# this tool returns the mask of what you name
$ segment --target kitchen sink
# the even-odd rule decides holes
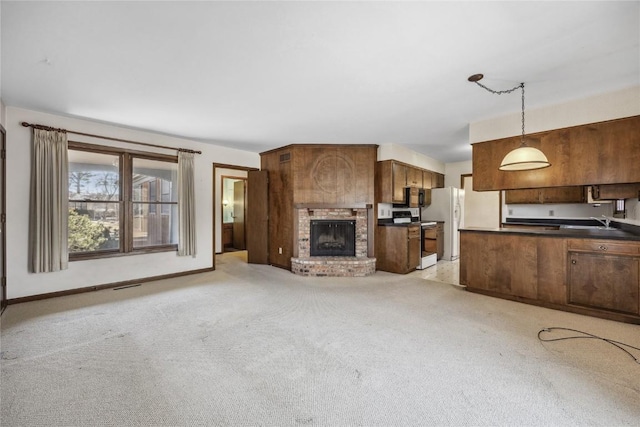
[[[560,225],[561,230],[562,229],[583,229],[590,230],[588,229],[597,230],[611,230],[615,228],[611,227],[598,226],[580,225]]]

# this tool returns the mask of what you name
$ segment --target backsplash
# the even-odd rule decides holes
[[[607,203],[598,205],[588,204],[547,204],[541,205],[517,204],[505,205],[503,212],[503,217],[532,218],[545,218],[549,217],[568,218],[580,218],[599,217],[603,215],[608,216],[613,216],[613,204]]]
[[[410,210],[413,217],[418,217],[420,213],[419,212],[420,208],[394,208],[392,203],[378,203],[378,219],[387,219],[392,218],[392,213],[395,211],[403,211]]]
[[[626,218],[631,220],[640,221],[640,203],[639,199],[626,199],[625,205],[626,211]]]

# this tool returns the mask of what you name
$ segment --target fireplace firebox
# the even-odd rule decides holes
[[[310,220],[310,256],[355,256],[355,237],[356,221],[352,220]]]

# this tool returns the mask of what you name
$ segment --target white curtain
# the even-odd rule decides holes
[[[178,154],[178,215],[179,227],[178,256],[196,256],[196,235],[195,212],[194,153],[184,152],[180,151]]]
[[[33,129],[33,145],[31,171],[30,220],[30,257],[31,271],[35,273],[60,271],[68,268],[68,148],[66,132]]]

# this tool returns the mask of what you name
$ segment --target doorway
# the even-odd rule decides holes
[[[6,281],[6,240],[5,236],[6,230],[6,131],[0,124],[0,142],[1,146],[0,173],[0,275],[1,279],[0,290],[0,314],[3,312],[7,304]]]
[[[246,250],[246,203],[247,181],[246,177],[230,176],[222,176],[222,189],[221,193],[222,213],[222,245],[221,252],[243,251]]]

